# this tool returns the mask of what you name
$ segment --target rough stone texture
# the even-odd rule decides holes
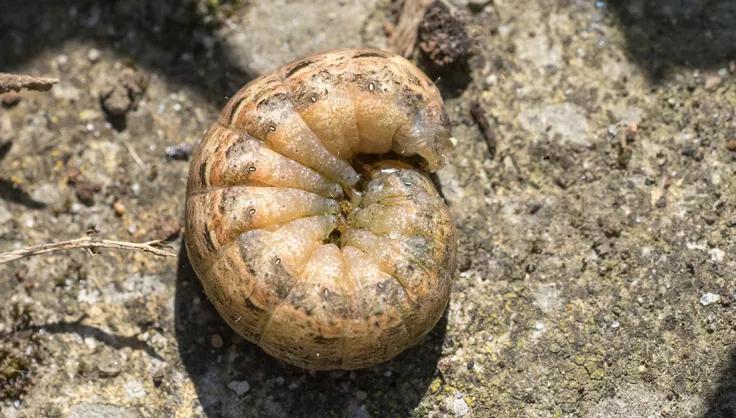
[[[370,417],[392,416],[539,417],[568,416],[733,416],[736,406],[736,284],[736,154],[727,147],[736,137],[735,3],[730,0],[693,1],[645,0],[622,2],[500,0],[467,17],[477,42],[465,84],[440,79],[458,144],[438,178],[461,233],[460,266],[447,315],[426,341],[388,364],[354,373],[310,373],[283,365],[236,337],[208,305],[185,259],[158,260],[142,253],[104,252],[93,257],[81,251],[33,258],[0,267],[0,415],[10,417],[65,416],[93,405],[142,416],[327,416]],[[0,0],[0,69],[61,79],[50,92],[24,92],[17,106],[0,110],[0,136],[13,144],[4,154],[0,175],[0,247],[4,249],[78,236],[94,223],[104,237],[141,241],[169,234],[182,216],[187,162],[167,159],[165,147],[197,141],[225,99],[257,69],[238,64],[252,51],[272,51],[259,65],[274,67],[302,51],[276,47],[278,27],[241,43],[225,28],[259,20],[254,9],[308,28],[330,30],[344,15],[329,20],[329,9],[354,8],[365,30],[350,26],[360,45],[383,45],[381,27],[395,7],[383,0],[367,3],[326,0],[269,9],[270,2],[146,2],[37,2]],[[95,87],[127,60],[150,76],[147,90],[121,132],[106,123]],[[552,117],[553,126],[524,128],[521,115],[532,109],[587,121],[587,146],[576,146],[571,121]],[[497,133],[497,152],[493,160],[468,110],[479,101]],[[75,172],[100,187],[90,207],[80,202],[68,177]],[[247,380],[250,390],[239,395],[227,385]],[[300,31],[288,44],[300,48],[310,39]],[[222,336],[222,348],[211,346],[213,334]],[[91,48],[100,50],[96,61],[87,57]],[[116,216],[115,201],[127,209]]]
[[[378,17],[373,15],[379,0],[344,1],[275,0],[271,1],[256,2],[242,13],[242,18],[235,19],[222,30],[221,34],[230,48],[237,63],[253,74],[260,74],[269,71],[282,64],[323,50],[344,47],[372,46],[381,47],[387,43],[382,39],[366,39],[365,32],[371,30],[370,19]]]

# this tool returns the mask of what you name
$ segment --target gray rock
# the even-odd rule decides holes
[[[248,392],[250,390],[250,386],[248,382],[244,380],[242,381],[232,381],[228,384],[228,388],[229,388],[239,396],[241,396]]]
[[[457,417],[461,417],[465,416],[470,412],[470,408],[464,398],[464,394],[461,392],[457,392],[453,398],[449,399],[447,403],[449,408],[452,410],[453,414]]]
[[[127,395],[129,400],[139,399],[144,398],[147,394],[142,382],[136,379],[131,379],[124,384],[124,390]]]
[[[547,134],[550,139],[558,141],[561,145],[570,144],[585,147],[589,147],[591,144],[588,139],[588,122],[585,114],[585,110],[579,106],[568,102],[564,102],[557,104],[551,104],[536,108],[531,108],[524,111],[519,114],[519,121],[523,129],[536,134]]]
[[[129,409],[113,405],[94,403],[80,403],[71,407],[69,413],[68,418],[135,418],[140,416],[133,411]]]
[[[109,350],[105,350],[99,357],[97,360],[97,368],[101,376],[106,377],[112,377],[116,376],[122,371],[123,361],[120,355],[116,352]]]
[[[225,42],[241,68],[254,74],[261,74],[289,61],[320,51],[335,48],[363,46],[364,42],[360,31],[376,6],[377,0],[368,0],[357,2],[349,2],[334,0],[315,2],[308,0],[288,1],[284,0],[276,0],[268,2],[255,2],[239,24],[224,30]]]
[[[515,37],[514,42],[520,59],[530,62],[541,68],[546,67],[558,67],[562,62],[562,48],[551,40],[543,31],[533,36],[521,36]]]
[[[703,294],[700,299],[700,304],[704,306],[707,306],[716,303],[720,301],[720,295],[708,292]]]

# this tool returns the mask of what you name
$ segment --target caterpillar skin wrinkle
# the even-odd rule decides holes
[[[438,170],[450,145],[448,120],[438,89],[418,68],[400,56],[374,49],[341,49],[311,56],[285,65],[247,84],[226,104],[217,121],[207,131],[192,158],[187,188],[185,240],[189,259],[214,307],[235,331],[270,354],[293,365],[318,370],[365,368],[388,360],[419,341],[436,325],[447,305],[456,262],[457,234],[447,207],[424,171]]]

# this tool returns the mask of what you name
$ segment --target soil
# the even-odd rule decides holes
[[[459,267],[447,314],[427,339],[385,365],[354,372],[315,373],[286,366],[235,335],[208,304],[182,250],[181,232],[188,155],[229,95],[254,76],[307,53],[342,46],[387,46],[386,23],[395,23],[402,4],[388,0],[257,1],[217,0],[104,1],[100,0],[39,2],[0,0],[0,71],[59,78],[50,92],[22,92],[0,108],[0,250],[78,237],[93,226],[103,238],[140,242],[167,238],[179,257],[163,259],[145,253],[103,250],[96,254],[79,251],[32,257],[0,267],[0,417],[144,417],[173,416],[242,417],[517,417],[612,417],[689,416],[730,417],[736,414],[736,24],[734,1],[631,0],[627,2],[567,0],[446,1],[454,25],[462,23],[470,41],[467,57],[447,68],[425,67],[444,93],[456,144],[447,166],[435,175],[460,231]],[[425,66],[420,47],[413,58]]]

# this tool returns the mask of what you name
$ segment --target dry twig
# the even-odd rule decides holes
[[[89,236],[85,236],[80,238],[71,240],[44,244],[27,247],[17,250],[0,253],[0,264],[8,263],[12,261],[30,256],[81,248],[87,249],[96,248],[107,248],[147,252],[158,256],[167,257],[175,257],[176,254],[163,250],[164,244],[161,240],[157,240],[139,243],[101,239]]]
[[[403,8],[398,23],[390,38],[390,45],[395,52],[405,57],[410,57],[414,49],[417,39],[418,28],[424,16],[425,10],[433,0],[405,0]]]
[[[470,114],[477,125],[481,133],[487,144],[491,159],[495,158],[497,147],[497,136],[495,131],[488,121],[485,109],[481,106],[479,102],[475,101],[470,105]]]
[[[0,73],[0,93],[5,93],[11,91],[19,91],[22,89],[41,91],[48,91],[54,84],[58,83],[58,79],[43,77],[38,77],[26,75],[4,73]]]

